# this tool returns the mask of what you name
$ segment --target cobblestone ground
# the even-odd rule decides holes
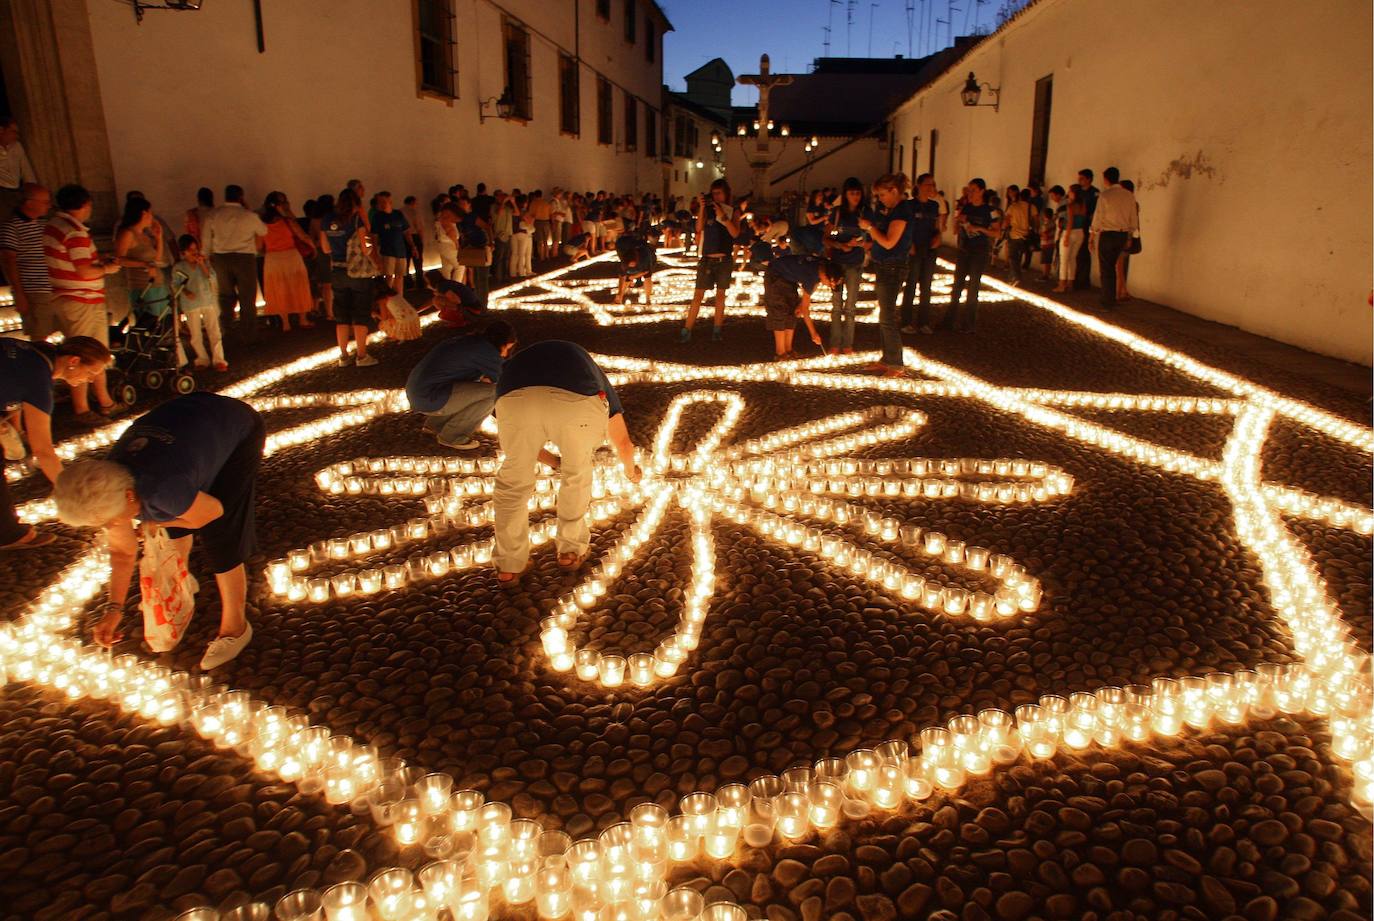
[[[1076,478],[1069,497],[1021,506],[895,498],[857,500],[879,511],[1012,556],[1044,585],[1040,610],[991,625],[926,613],[805,553],[716,518],[717,585],[699,648],[676,677],[645,689],[602,689],[551,670],[540,646],[539,621],[578,580],[558,569],[546,544],[520,591],[500,592],[490,571],[472,570],[366,598],[292,604],[269,595],[260,577],[264,562],[310,542],[401,522],[423,512],[419,500],[323,495],[313,482],[317,469],[356,457],[440,453],[414,416],[391,415],[267,459],[259,489],[260,557],[249,592],[254,643],[215,678],[470,787],[576,837],[610,826],[646,800],[672,809],[680,796],[916,734],[957,714],[1034,702],[1039,696],[1296,661],[1287,630],[1270,607],[1258,560],[1236,538],[1229,501],[1218,485],[1140,465],[966,397],[915,397],[855,389],[712,381],[627,383],[621,390],[633,437],[647,446],[673,397],[701,387],[739,391],[747,404],[732,437],[736,442],[851,409],[886,403],[917,408],[930,418],[911,438],[858,451],[858,457],[1019,457],[1057,464]],[[1325,719],[1283,715],[1149,742],[1020,761],[948,793],[802,840],[676,866],[672,877],[773,921],[948,919],[1368,918],[1371,911],[1371,824],[1352,806],[1348,764],[1333,757]],[[191,905],[234,905],[427,861],[360,816],[256,772],[251,762],[217,750],[185,727],[157,727],[98,702],[71,703],[54,691],[13,682],[0,693],[0,918],[166,918]],[[907,345],[990,383],[1017,387],[1216,397],[1228,395],[1046,313],[1012,301],[983,306],[977,337],[919,337]],[[579,645],[648,653],[674,626],[692,572],[688,519],[673,510],[623,577],[573,631]],[[677,343],[675,323],[597,327],[586,314],[512,313],[524,341],[569,337],[596,352],[697,364],[765,361],[772,346],[757,317],[730,321],[725,342]],[[1263,478],[1369,506],[1369,455],[1285,419],[1275,423],[1262,457]],[[1289,521],[1363,645],[1370,648],[1370,539],[1313,521]],[[1083,418],[1209,460],[1220,460],[1234,416],[1064,409]],[[327,367],[282,381],[269,394],[393,388],[442,332],[431,328],[421,342],[381,347],[376,369]],[[0,557],[0,605],[11,618],[68,564],[89,535],[51,524],[62,540],[38,553]],[[218,602],[210,590],[187,641],[163,663],[192,671],[215,626]],[[1365,409],[1341,394],[1309,385],[1283,391],[1355,420]],[[297,338],[270,343],[236,361],[235,374],[257,371],[302,348]],[[918,570],[974,590],[980,583],[902,548],[893,554]],[[688,449],[716,419],[706,407],[685,413],[674,448]],[[273,432],[328,412],[305,408],[268,414]],[[1272,373],[1230,354],[1224,366],[1282,390]],[[594,534],[594,558],[630,525],[625,514]],[[875,327],[860,325],[860,348],[876,346]],[[419,549],[445,549],[453,537],[434,537]],[[404,560],[414,545],[379,559]]]

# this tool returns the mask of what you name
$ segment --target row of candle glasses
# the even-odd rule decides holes
[[[654,441],[651,470],[655,472],[700,472],[712,458],[724,438],[736,425],[745,405],[742,396],[735,392],[697,390],[676,396],[669,405]],[[697,444],[690,455],[674,454],[670,450],[683,413],[692,406],[704,403],[718,403],[725,407],[720,417]]]
[[[764,436],[746,441],[723,452],[724,458],[731,461],[752,456],[776,454],[807,442],[880,420],[902,420],[896,428],[880,425],[864,431],[863,435],[883,434],[871,443],[905,437],[925,423],[927,417],[922,413],[902,407],[885,405],[841,413],[770,433]],[[846,453],[859,446],[856,434],[835,437],[799,449],[796,458],[821,456],[810,452],[824,448],[828,454]]]
[[[615,688],[627,684],[644,688],[658,680],[672,677],[691,652],[697,648],[715,587],[714,544],[709,528],[708,513],[695,486],[683,490],[660,482],[646,488],[650,497],[640,518],[608,551],[586,579],[558,600],[554,613],[541,621],[540,641],[554,671],[573,672],[580,680],[597,682],[605,688]],[[657,528],[675,496],[690,516],[693,553],[692,581],[685,598],[682,612],[672,635],[662,640],[654,653],[636,653],[627,657],[578,647],[569,635],[583,611],[593,607]]]
[[[993,593],[973,591],[925,578],[899,561],[886,559],[823,530],[783,516],[745,506],[720,494],[715,494],[714,509],[739,524],[747,525],[763,535],[817,554],[830,563],[913,602],[922,609],[988,622],[1038,610],[1043,594],[1038,580],[1025,574],[1024,568],[1005,557],[980,547],[967,547],[963,542],[949,540],[942,532],[924,531],[914,524],[897,524],[895,519],[884,519],[876,537],[895,531],[894,537],[910,543],[942,561],[999,579],[1004,584]]]
[[[755,461],[736,465],[736,479],[759,497],[785,495],[791,493],[867,497],[946,499],[961,498],[982,502],[1003,504],[1041,502],[1067,495],[1072,489],[1074,477],[1056,468],[1031,481],[983,481],[971,482],[946,476],[928,476],[870,472],[866,474],[831,473],[818,464],[799,463],[791,465]]]

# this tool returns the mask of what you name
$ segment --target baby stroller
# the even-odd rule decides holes
[[[123,341],[112,349],[114,360],[111,370],[110,393],[117,401],[129,404],[136,402],[141,388],[154,391],[168,386],[175,394],[189,394],[197,388],[195,378],[182,367],[180,340],[180,296],[183,285],[174,286],[165,300],[139,298],[139,306],[130,313],[122,327]]]

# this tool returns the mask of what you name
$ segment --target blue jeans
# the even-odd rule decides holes
[[[876,296],[879,304],[879,324],[882,353],[881,362],[892,367],[903,367],[902,343],[897,301],[907,274],[908,264],[906,260],[873,263]]]
[[[442,442],[450,444],[459,444],[467,440],[493,410],[496,397],[494,384],[478,382],[460,382],[453,385],[448,401],[437,411],[425,414],[428,427],[434,430]]]
[[[940,324],[943,329],[958,329],[972,331],[976,325],[981,279],[989,263],[990,253],[989,249],[971,250],[961,249],[955,263],[953,287],[950,304]],[[967,303],[961,306],[960,299],[966,282],[968,287]]]
[[[918,327],[928,325],[931,319],[931,305],[930,300],[937,255],[935,250],[928,247],[921,250],[910,260],[902,302],[901,319],[903,327],[909,325],[913,322],[913,304],[916,286],[920,286],[919,305],[915,314]]]
[[[856,304],[862,276],[862,265],[844,266],[843,290],[832,292],[832,313],[830,329],[830,348],[852,348],[854,340]]]

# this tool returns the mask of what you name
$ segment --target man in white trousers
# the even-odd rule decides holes
[[[533,492],[541,450],[548,441],[559,449],[561,479],[556,508],[558,564],[573,571],[584,563],[591,540],[586,517],[592,493],[594,452],[608,439],[618,454],[627,477],[636,484],[642,476],[624,420],[622,403],[607,377],[582,346],[562,340],[547,340],[531,345],[509,358],[502,368],[496,391],[495,411],[500,447],[506,456],[496,478],[493,501],[495,516],[495,544],[493,560],[501,587],[514,587],[528,567],[530,550],[528,502]]]

